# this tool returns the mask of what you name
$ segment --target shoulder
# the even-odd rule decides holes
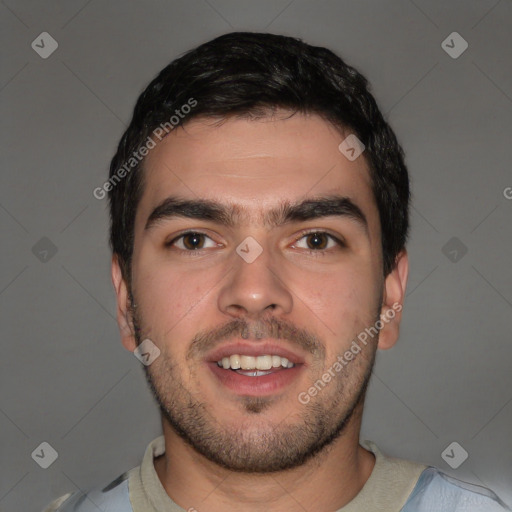
[[[488,512],[502,512],[510,510],[498,497],[495,493],[484,487],[464,482],[443,473],[435,467],[429,467],[423,471],[416,485],[401,512],[428,512],[436,510],[449,510],[453,512],[480,512],[484,510]]]
[[[131,471],[124,473],[114,480],[105,486],[99,487],[88,492],[75,492],[67,494],[55,500],[46,507],[42,512],[98,512],[98,510],[107,510],[110,512],[133,512],[129,497],[129,492],[128,485]]]

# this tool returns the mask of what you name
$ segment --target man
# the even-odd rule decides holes
[[[117,297],[119,326],[123,345],[142,359],[149,384],[160,407],[164,435],[150,443],[140,466],[88,494],[76,493],[59,498],[48,510],[129,512],[330,511],[505,511],[505,505],[489,490],[451,479],[433,467],[385,457],[372,442],[359,443],[363,404],[377,349],[388,349],[397,342],[408,273],[408,260],[405,245],[408,229],[409,183],[401,147],[381,114],[363,76],[327,49],[309,46],[299,40],[271,34],[231,33],[210,41],[174,61],[155,78],[139,98],[131,122],[112,161],[109,180],[94,192],[97,197],[109,192],[111,220],[112,276]]]

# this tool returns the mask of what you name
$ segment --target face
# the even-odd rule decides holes
[[[261,120],[229,119],[219,126],[207,119],[196,119],[170,133],[145,159],[144,191],[136,213],[132,270],[133,309],[129,308],[129,292],[114,258],[113,278],[118,297],[118,317],[125,347],[133,351],[138,343],[149,338],[161,353],[146,369],[147,378],[164,416],[176,434],[208,459],[234,471],[269,472],[298,466],[338,438],[364,396],[378,343],[385,349],[393,344],[398,334],[399,312],[372,338],[349,361],[344,356],[354,340],[402,298],[406,279],[406,257],[386,279],[382,275],[380,224],[364,156],[350,162],[337,148],[345,137],[320,117],[299,115]]]

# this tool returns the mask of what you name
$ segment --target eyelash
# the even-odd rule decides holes
[[[295,239],[293,243],[297,242],[306,236],[312,234],[325,235],[332,240],[338,245],[338,248],[345,248],[346,244],[343,241],[326,231],[312,229],[314,230],[305,230],[301,232],[299,236]],[[194,234],[197,235],[201,235],[211,239],[207,234],[200,231],[191,230],[182,233],[170,241],[165,243],[165,247],[170,249],[177,241],[188,235]],[[177,249],[187,256],[193,257],[201,255],[203,251],[209,249],[197,249],[193,250]],[[312,250],[303,250],[308,254],[316,256],[325,256],[328,249],[320,249]]]

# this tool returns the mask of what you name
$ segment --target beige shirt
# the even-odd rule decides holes
[[[416,463],[384,456],[374,443],[366,441],[361,444],[375,455],[376,461],[374,468],[368,480],[357,496],[349,503],[335,512],[389,512],[401,509],[415,486],[420,475],[427,466]],[[129,494],[134,512],[184,512],[185,510],[176,504],[166,493],[154,468],[153,458],[162,455],[165,451],[164,436],[160,436],[151,442],[147,448],[141,465],[129,471]],[[194,512],[192,506],[189,511]]]

